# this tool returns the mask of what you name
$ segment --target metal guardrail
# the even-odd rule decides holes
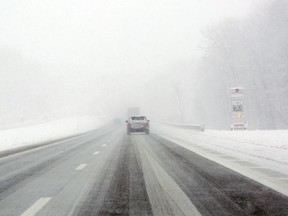
[[[205,124],[196,125],[188,124],[172,123],[163,122],[159,122],[159,123],[175,127],[189,129],[193,130],[204,131],[205,129]]]

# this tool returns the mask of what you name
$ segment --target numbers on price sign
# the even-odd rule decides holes
[[[233,105],[233,111],[236,112],[242,112],[243,110],[243,108],[242,104],[237,104],[239,105]]]

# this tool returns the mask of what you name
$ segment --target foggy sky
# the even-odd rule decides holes
[[[175,90],[169,87],[186,81],[190,78],[195,81],[193,74],[196,69],[197,62],[201,56],[203,39],[200,31],[207,25],[217,22],[226,17],[234,17],[245,18],[255,10],[255,6],[259,0],[158,0],[106,0],[13,0],[6,1],[2,0],[0,4],[0,76],[1,119],[3,122],[26,118],[36,118],[46,116],[62,116],[91,114],[100,115],[113,113],[120,116],[127,106],[140,106],[150,111],[155,110],[153,101],[163,100],[164,106],[173,106],[173,102],[168,99]]]

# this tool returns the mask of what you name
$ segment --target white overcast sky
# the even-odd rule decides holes
[[[135,99],[139,96],[139,92],[145,91],[145,85],[157,74],[165,73],[180,62],[187,62],[196,61],[201,55],[201,31],[206,25],[217,22],[226,17],[234,17],[245,18],[255,10],[255,4],[261,0],[0,0],[0,50],[7,47],[16,50],[24,60],[36,62],[46,68],[45,72],[52,76],[57,76],[58,82],[58,95],[49,95],[46,90],[46,98],[58,98],[54,104],[61,106],[65,103],[71,106],[76,100],[80,109],[84,109],[79,104],[100,103],[112,103],[111,98],[119,104],[122,100],[124,105],[132,105]],[[18,73],[7,75],[9,79],[21,79]],[[47,81],[42,85],[54,85]],[[28,96],[34,93],[27,91]],[[135,81],[143,78],[143,82]],[[129,94],[133,89],[134,93]],[[64,101],[61,105],[60,101]]]
[[[67,62],[71,65],[71,60],[83,59],[88,57],[87,61],[100,57],[106,59],[106,55],[118,57],[124,55],[135,54],[136,49],[140,49],[143,56],[151,57],[151,51],[157,51],[163,53],[171,48],[175,55],[192,56],[191,47],[197,47],[200,35],[199,30],[211,22],[216,22],[224,17],[242,17],[248,15],[256,0],[140,0],[17,0],[1,1],[0,13],[1,39],[1,45],[10,45],[22,50],[25,56],[39,59],[43,61],[59,63]]]

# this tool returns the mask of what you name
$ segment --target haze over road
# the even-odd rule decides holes
[[[288,0],[80,0],[40,0],[12,0],[0,2],[0,216],[67,216],[122,215],[189,216],[288,215],[288,27]]]

